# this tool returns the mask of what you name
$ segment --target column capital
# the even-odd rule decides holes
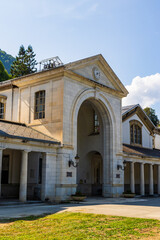
[[[26,152],[27,153],[31,152],[31,150],[25,149],[23,150],[22,151],[22,152]]]
[[[55,152],[45,152],[46,155],[57,156],[57,153]]]
[[[141,162],[139,163],[142,165],[146,164],[147,163]]]
[[[0,151],[2,151],[6,149],[7,148],[0,147]]]

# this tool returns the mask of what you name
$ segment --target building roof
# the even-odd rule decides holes
[[[109,89],[115,93],[113,94],[118,94],[122,96],[122,97],[127,96],[128,92],[127,90],[120,80],[106,61],[101,54],[99,54],[94,56],[76,61],[64,65],[60,65],[49,69],[45,69],[45,70],[33,73],[9,80],[1,82],[0,83],[0,88],[3,89],[19,88],[20,87],[29,85],[29,84],[46,80],[51,79],[54,77],[52,76],[59,77],[68,76],[73,78],[75,80],[80,79],[85,81],[92,82],[92,84],[96,84],[106,89]],[[77,73],[77,75],[73,70],[73,69],[78,68],[83,65],[83,66],[94,65],[92,64],[97,64],[102,71],[103,71],[105,75],[106,73],[109,80],[115,88],[116,89],[109,88],[106,84],[100,84],[100,82],[94,80],[87,77],[84,77]]]
[[[160,127],[156,127],[154,133],[160,135]]]
[[[0,119],[0,137],[12,138],[17,139],[23,139],[21,140],[25,142],[30,141],[35,141],[39,142],[56,144],[60,144],[60,142],[55,139],[40,132],[32,128],[25,125],[26,124],[10,121]]]
[[[123,106],[122,109],[122,121],[124,121],[129,118],[135,114],[137,114],[137,115],[140,119],[150,132],[150,133],[154,133],[153,132],[155,128],[155,125],[153,123],[142,108],[141,107],[139,104],[135,104],[137,105],[133,105]]]
[[[123,152],[129,155],[134,155],[144,157],[156,158],[160,158],[160,150],[158,149],[153,149],[140,147],[134,146],[127,144],[123,144]]]
[[[131,110],[137,107],[138,106],[140,105],[138,104],[136,104],[134,105],[122,106],[122,115],[125,114]]]

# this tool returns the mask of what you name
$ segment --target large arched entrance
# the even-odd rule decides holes
[[[112,189],[107,188],[108,194],[105,190],[105,187],[110,185],[111,173],[111,138],[112,140],[111,133],[111,127],[107,112],[103,111],[104,109],[99,101],[92,98],[86,100],[82,103],[78,113],[77,130],[77,151],[80,158],[79,165],[77,169],[77,183],[78,185],[77,190],[80,191],[88,196],[94,196],[98,195],[105,196],[111,194],[108,192]]]

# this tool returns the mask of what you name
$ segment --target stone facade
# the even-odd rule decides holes
[[[160,194],[160,155],[159,146],[158,131],[140,106],[141,105],[134,105],[132,106],[128,106],[123,108],[123,116],[122,114],[123,121],[122,126],[123,124],[123,141],[124,145],[123,149],[124,153],[124,159],[126,162],[126,166],[124,172],[124,191],[130,191],[139,195],[147,195]],[[131,138],[131,123],[136,124],[134,125],[140,126],[141,132],[141,140],[133,142]],[[136,129],[134,133],[136,136]]]
[[[3,156],[9,155],[8,178],[8,186],[2,185],[2,192],[5,198],[7,186],[10,190],[15,187],[21,201],[26,201],[27,198],[39,198],[43,200],[56,201],[61,201],[69,199],[71,195],[75,193],[76,189],[81,191],[88,195],[101,195],[105,197],[118,197],[124,192],[124,180],[126,185],[130,185],[133,192],[137,187],[137,193],[144,193],[144,182],[146,182],[149,194],[153,192],[153,173],[158,171],[159,167],[152,169],[153,162],[158,162],[157,158],[145,158],[145,162],[139,157],[123,153],[122,146],[122,141],[126,144],[130,144],[129,120],[138,120],[142,125],[143,148],[152,148],[152,135],[149,125],[144,124],[144,120],[135,114],[123,121],[123,137],[122,134],[122,112],[121,101],[123,97],[127,96],[128,92],[102,56],[102,54],[81,60],[58,67],[1,83],[0,88],[1,99],[5,99],[5,120],[10,124],[14,122],[25,123],[27,127],[50,137],[50,140],[38,142],[35,137],[34,141],[30,138],[20,139],[14,138],[10,135],[4,136],[0,133],[1,155],[3,151]],[[45,118],[35,119],[35,94],[39,91],[45,91]],[[80,158],[78,167],[69,166],[69,161],[73,160],[77,153]],[[94,132],[95,114],[98,116],[99,126],[99,132]],[[4,158],[0,160],[0,171],[4,175],[5,169]],[[123,169],[123,160],[127,160],[127,165],[125,171]],[[136,178],[133,178],[133,173],[138,174]],[[156,184],[159,188],[159,183],[157,179]],[[132,164],[135,163],[135,170]],[[144,164],[149,164],[143,168]],[[18,132],[14,135],[19,136]],[[41,161],[42,165],[40,169]]]

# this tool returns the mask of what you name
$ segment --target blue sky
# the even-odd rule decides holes
[[[137,101],[145,107],[145,103],[156,109],[156,113],[160,116],[160,75],[156,75],[160,70],[160,0],[58,0],[7,0],[5,1],[1,0],[0,29],[0,48],[13,56],[17,55],[21,43],[26,47],[31,44],[37,56],[37,61],[50,57],[57,56],[65,63],[101,53],[113,69],[123,83],[130,91],[130,97],[123,103],[128,104],[138,103]],[[137,83],[137,76],[139,76],[140,86],[135,94],[135,86]]]

